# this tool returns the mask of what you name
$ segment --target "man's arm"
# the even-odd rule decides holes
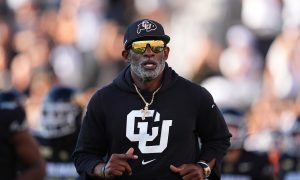
[[[102,109],[103,105],[101,104],[102,100],[101,96],[98,91],[91,99],[87,106],[87,110],[81,125],[80,132],[78,137],[76,146],[72,155],[72,158],[77,171],[81,176],[99,176],[94,171],[95,167],[100,163],[104,163],[106,158],[107,152],[107,144],[105,130],[105,117],[104,113]]]
[[[212,172],[210,177],[214,179],[219,179],[221,171],[221,164],[222,160],[228,149],[230,145],[230,138],[231,136],[224,118],[221,112],[214,101],[212,96],[207,90],[203,88],[202,91],[202,98],[201,105],[199,110],[200,114],[200,119],[197,124],[197,132],[200,138],[201,142],[201,147],[200,156],[198,162],[201,161],[208,162],[206,163],[210,164],[211,160],[215,159],[214,166],[211,168]]]
[[[136,155],[134,155],[134,150],[133,148],[129,148],[126,153],[122,154],[112,154],[112,155],[107,163],[100,163],[97,165],[95,167],[92,173],[89,174],[90,176],[106,178],[110,179],[118,176],[122,176],[125,172],[125,171],[130,175],[132,174],[132,170],[130,166],[127,161],[131,159],[136,159],[139,157]]]
[[[25,168],[18,177],[18,180],[42,180],[46,173],[45,166],[45,162],[41,155],[39,151],[38,145],[37,143],[30,133],[28,129],[15,133],[12,137],[12,142],[14,143],[16,152],[18,156]]]

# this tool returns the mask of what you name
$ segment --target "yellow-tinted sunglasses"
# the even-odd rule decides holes
[[[164,42],[161,40],[145,40],[143,41],[136,41],[132,43],[131,48],[133,52],[139,54],[143,54],[145,51],[148,44],[150,45],[151,50],[155,53],[157,53],[162,52],[165,46]]]

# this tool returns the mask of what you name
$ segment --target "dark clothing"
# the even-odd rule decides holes
[[[12,139],[15,134],[25,130],[26,126],[25,115],[25,113],[23,109],[19,107],[18,106],[17,108],[15,103],[2,103],[1,101],[0,106],[0,175],[1,179],[5,179],[9,180],[11,179],[15,179],[17,174],[17,168],[18,170],[20,164],[18,160],[14,145],[12,141]]]
[[[54,138],[45,138],[37,136],[35,136],[39,144],[39,146],[43,156],[47,163],[47,176],[43,179],[46,180],[53,180],[51,179],[60,180],[74,180],[78,178],[78,173],[77,175],[73,162],[72,164],[71,155],[77,140],[78,132],[62,137]]]
[[[114,153],[125,153],[130,147],[134,147],[134,154],[138,155],[138,159],[129,161],[133,171],[132,176],[125,175],[117,179],[180,179],[178,175],[172,172],[169,167],[172,164],[176,166],[189,163],[195,163],[200,160],[211,161],[214,157],[217,161],[217,164],[213,170],[211,177],[220,177],[220,162],[230,144],[229,140],[231,136],[222,115],[214,102],[212,97],[209,92],[202,87],[190,82],[179,76],[169,67],[166,64],[162,86],[155,96],[153,104],[150,106],[146,119],[142,120],[142,115],[141,110],[145,105],[135,90],[130,73],[130,67],[125,68],[111,84],[96,92],[89,103],[78,140],[77,146],[73,155],[74,160],[77,171],[81,174],[92,171],[97,164],[104,161],[103,157],[107,155],[108,159]],[[151,102],[152,92],[141,92],[147,102]],[[201,139],[201,151],[198,141],[199,136]]]
[[[35,137],[39,143],[40,150],[43,156],[47,163],[47,175],[43,180],[74,180],[78,178],[78,173],[77,173],[73,162],[71,156],[74,150],[77,140],[81,123],[82,117],[82,109],[74,100],[77,90],[73,88],[64,86],[55,86],[50,89],[43,102],[42,111],[39,126],[34,129],[33,133]]]
[[[239,158],[233,162],[228,162],[230,161],[223,160],[222,167],[222,180],[269,180],[273,179],[272,175],[272,169],[271,164],[266,153],[249,152],[241,149]]]

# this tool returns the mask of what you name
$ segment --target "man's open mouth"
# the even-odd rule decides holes
[[[147,61],[146,61],[142,63],[142,67],[148,70],[153,70],[157,67],[157,63],[155,61],[149,60]]]

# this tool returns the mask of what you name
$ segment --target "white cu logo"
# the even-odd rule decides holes
[[[152,135],[148,134],[147,132],[148,126],[148,122],[138,122],[137,126],[139,129],[139,133],[137,134],[134,133],[135,122],[135,118],[138,117],[142,117],[143,113],[139,110],[132,110],[127,116],[127,120],[126,135],[129,140],[133,141],[137,141],[139,142],[138,146],[141,152],[144,153],[160,153],[167,147],[169,134],[169,129],[171,125],[172,127],[172,120],[163,120],[160,140],[160,144],[158,145],[147,146],[146,143],[150,141],[152,141],[158,136],[159,128],[160,127],[152,127]],[[153,117],[154,113],[154,110],[148,110],[146,117]],[[161,121],[160,120],[160,115],[157,111],[154,121],[155,122]]]
[[[153,30],[156,30],[157,28],[156,24],[154,24],[154,23],[150,21],[145,20],[143,21],[139,24],[138,23],[137,34],[140,34],[142,30],[146,30],[144,31],[149,32]]]

